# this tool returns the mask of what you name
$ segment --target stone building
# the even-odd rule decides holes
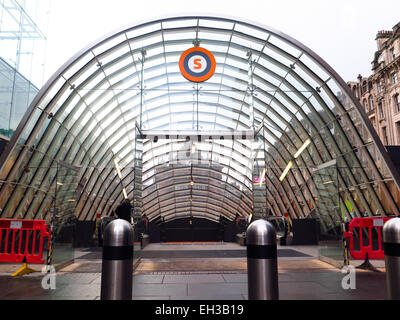
[[[347,82],[355,95],[360,101],[379,136],[385,146],[392,145],[400,145],[400,85],[399,80],[400,74],[399,70],[400,66],[400,22],[394,27],[392,31],[379,31],[376,38],[377,43],[377,47],[372,64],[372,76],[366,77],[358,76],[358,81],[354,82]]]
[[[357,81],[347,83],[364,108],[368,117],[384,145],[389,149],[389,146],[400,146],[400,85],[399,81],[400,73],[400,22],[395,25],[391,31],[379,31],[376,37],[377,47],[372,63],[372,75],[365,77],[359,75]],[[389,187],[391,190],[396,202],[400,204],[400,196],[393,185]],[[382,166],[378,158],[378,166]],[[380,168],[385,172],[387,168]]]

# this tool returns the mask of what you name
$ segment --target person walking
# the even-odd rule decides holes
[[[129,199],[126,199],[121,202],[121,203],[116,209],[115,213],[119,219],[123,219],[131,223],[131,213],[132,205]]]

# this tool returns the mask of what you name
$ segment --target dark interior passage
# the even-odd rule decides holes
[[[222,241],[227,242],[235,242],[235,235],[240,231],[238,225],[234,222],[226,220],[222,220],[218,223],[206,219],[196,218],[184,218],[170,221],[157,225],[154,223],[150,223],[149,227],[149,231],[151,242],[218,242]]]

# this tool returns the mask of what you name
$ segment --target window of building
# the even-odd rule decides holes
[[[392,82],[392,84],[397,84],[398,81],[397,74],[395,71],[391,76]]]
[[[373,110],[374,108],[373,98],[371,94],[369,97],[369,106],[370,110]]]
[[[388,145],[388,144],[387,128],[385,127],[383,127],[382,130],[383,141],[384,145]]]
[[[379,102],[381,103],[378,103],[378,107],[379,119],[383,119],[385,118],[385,114],[383,108],[383,102]]]
[[[355,86],[353,86],[353,90],[352,88],[354,95],[358,98],[359,97],[357,87]]]
[[[372,82],[368,82],[368,91],[372,91],[373,89],[373,83]]]
[[[400,112],[400,101],[399,94],[395,94],[393,97],[394,106],[395,110],[396,113]]]
[[[368,103],[366,99],[364,99],[363,102],[364,108],[366,112],[370,112],[369,111]]]
[[[390,53],[392,61],[396,58],[395,53],[395,52],[394,48],[391,48],[390,51]]]
[[[365,80],[362,85],[362,95],[364,95],[367,91],[367,83]]]
[[[383,83],[382,78],[377,84],[377,89],[378,93],[381,93],[382,91]]]
[[[400,122],[396,122],[395,126],[396,128],[396,132],[397,138],[396,136],[397,140],[397,144],[400,144]]]
[[[370,120],[373,126],[374,130],[378,133],[375,121],[375,118],[371,118]]]

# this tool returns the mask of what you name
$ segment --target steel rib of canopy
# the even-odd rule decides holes
[[[261,125],[260,137],[266,157],[260,159],[268,169],[266,202],[276,216],[288,211],[292,217],[307,217],[316,207],[311,168],[334,159],[338,159],[338,179],[342,197],[349,200],[357,214],[364,210],[369,215],[399,212],[386,183],[391,180],[398,188],[399,179],[377,136],[358,103],[336,73],[317,56],[298,42],[268,27],[224,17],[192,17],[186,16],[160,19],[126,28],[102,39],[76,55],[53,76],[35,98],[6,151],[0,159],[2,184],[0,205],[3,217],[37,218],[50,205],[55,178],[51,167],[59,160],[82,167],[81,191],[77,196],[77,216],[81,219],[94,219],[96,213],[110,214],[123,197],[122,188],[126,188],[129,197],[133,197],[133,182],[135,173],[136,123],[142,123],[142,130],[247,130]],[[222,215],[231,220],[237,215],[252,214],[253,154],[251,141],[214,141],[195,144],[199,151],[211,155],[207,166],[193,165],[190,175],[187,167],[164,166],[168,163],[168,154],[184,146],[180,141],[145,141],[143,148],[143,212],[153,220],[163,216],[166,220],[191,215],[216,220]],[[180,55],[198,41],[215,55],[217,63],[216,73],[211,79],[197,86],[183,78],[179,71],[178,62]],[[296,164],[281,184],[278,180],[287,163],[307,138],[313,142],[295,162]],[[388,201],[384,205],[379,199],[374,181]],[[121,167],[122,179],[118,177],[114,164],[115,158]],[[194,186],[189,185],[191,177],[195,182]],[[361,122],[363,132],[356,127]],[[375,159],[381,154],[381,163]]]

